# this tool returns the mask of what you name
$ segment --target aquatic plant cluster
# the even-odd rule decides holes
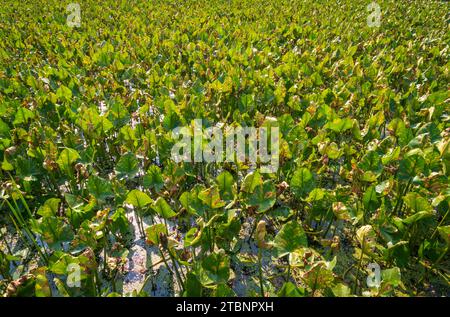
[[[448,178],[450,169],[449,124],[449,3],[445,1],[281,0],[191,0],[177,1],[153,0],[55,1],[2,0],[0,14],[0,296],[449,296],[450,195]],[[240,152],[233,144],[226,153],[226,134],[210,147],[218,129],[238,131],[256,131],[254,143],[248,133],[233,133],[241,142]],[[201,154],[195,159],[174,156],[180,148]],[[198,127],[196,142],[180,137],[180,129],[192,137]]]

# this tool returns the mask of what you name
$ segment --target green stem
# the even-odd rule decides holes
[[[354,290],[353,289],[354,294],[356,294],[358,283],[359,274],[361,266],[362,266],[362,262],[364,253],[364,248],[365,238],[363,235],[363,238],[361,248],[361,257],[360,257],[357,269],[355,281]]]
[[[262,265],[262,249],[260,248],[258,248],[258,257],[259,275],[260,288],[261,296],[264,297],[265,297],[264,290],[263,282]]]
[[[442,223],[443,223],[447,216],[450,210],[450,209],[449,209],[436,227],[433,232],[430,239],[431,241],[435,235],[437,231],[438,227],[440,227]]]

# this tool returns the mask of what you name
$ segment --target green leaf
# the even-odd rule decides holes
[[[203,259],[201,264],[208,278],[215,283],[225,283],[228,281],[230,274],[230,267],[229,258],[222,249],[217,252],[213,253],[209,255]]]
[[[409,192],[409,193],[405,195],[404,200],[405,204],[415,212],[426,211],[431,211],[433,210],[432,206],[428,203],[427,199],[426,199],[419,194],[415,192]]]
[[[397,160],[399,158],[401,150],[400,147],[396,147],[391,149],[382,157],[382,164],[386,165],[393,161]]]
[[[166,219],[172,218],[173,217],[177,215],[171,208],[164,198],[160,197],[154,202],[154,203],[152,207],[159,215]]]
[[[50,198],[38,209],[37,214],[42,216],[44,217],[53,216],[57,216],[59,207],[59,205],[61,201],[59,198]]]
[[[437,228],[438,231],[441,237],[446,241],[449,246],[450,244],[450,225],[446,225],[448,226],[441,226]]]
[[[19,107],[15,115],[15,118],[13,122],[14,125],[18,125],[23,123],[27,123],[28,121],[29,120],[34,118],[35,116],[35,115],[32,111],[28,109],[23,107]]]
[[[402,146],[407,145],[409,141],[413,138],[413,135],[410,128],[406,127],[406,125],[404,121],[399,118],[395,118],[389,123],[388,128],[389,130],[393,131],[394,135],[398,138],[399,144]]]
[[[395,287],[401,284],[401,273],[399,268],[398,267],[394,267],[394,268],[383,270],[381,272],[382,283],[385,284],[391,285]]]
[[[66,148],[61,152],[57,161],[56,161],[59,166],[62,170],[67,171],[76,160],[80,158],[80,156],[76,150],[70,148]]]
[[[53,249],[60,250],[62,242],[68,242],[73,240],[74,235],[72,230],[70,226],[64,221],[61,218],[53,216],[46,216],[48,217],[43,217],[38,220],[33,220],[32,225],[33,231],[42,235],[43,240]]]
[[[348,118],[342,119],[338,118],[334,120],[326,125],[326,127],[335,132],[340,133],[341,133],[347,130],[352,129],[353,125],[353,120],[352,120]]]
[[[431,212],[427,211],[420,211],[410,216],[403,220],[403,222],[407,224],[411,224],[423,219],[428,218],[433,216],[433,214]]]
[[[6,158],[6,156],[5,154],[1,167],[4,171],[10,171],[14,170],[14,166],[10,163],[8,161]]]
[[[361,161],[358,165],[358,167],[364,171],[370,171],[374,172],[378,177],[381,173],[383,169],[383,168],[380,157],[378,153],[374,151],[368,151],[363,157]]]
[[[315,186],[315,182],[312,173],[306,168],[300,168],[295,171],[291,179],[290,183],[291,189],[295,196],[299,198],[304,198]]]
[[[255,171],[250,173],[246,175],[242,183],[241,187],[241,191],[248,193],[253,193],[254,190],[257,186],[262,184],[263,182],[262,178],[259,172],[257,170]]]
[[[110,218],[111,222],[111,229],[113,233],[119,232],[123,234],[126,234],[129,230],[130,224],[126,216],[125,211],[123,208],[118,208]]]
[[[425,165],[425,160],[420,152],[413,150],[406,154],[404,158],[400,162],[398,175],[400,180],[408,180],[422,173],[424,169]]]
[[[348,297],[351,295],[351,291],[349,287],[347,285],[340,283],[332,287],[332,291],[335,297]]]
[[[151,198],[145,193],[139,190],[135,189],[135,190],[130,191],[127,195],[125,202],[139,209],[142,209],[153,202]]]
[[[11,130],[8,124],[6,123],[0,118],[0,138],[9,139],[11,135]]]
[[[91,175],[88,180],[87,184],[87,188],[90,194],[92,194],[96,199],[100,200],[104,200],[109,197],[113,197],[112,187],[109,181],[103,179],[95,175]]]
[[[159,167],[155,165],[151,165],[143,179],[143,185],[146,187],[150,188],[154,188],[156,192],[159,192],[164,186],[164,181]]]
[[[202,296],[202,285],[198,278],[194,273],[190,272],[186,274],[185,290],[182,296],[193,297],[198,297]]]
[[[363,203],[365,208],[369,211],[373,211],[377,209],[380,205],[381,204],[377,196],[377,194],[375,186],[370,186],[366,191],[363,196]]]
[[[292,283],[290,282],[285,282],[282,287],[279,291],[277,295],[280,297],[304,297],[305,295],[305,291],[303,288],[299,288]]]
[[[216,181],[218,185],[221,198],[226,201],[230,201],[233,200],[235,195],[234,180],[233,176],[227,171],[223,172],[217,176]]]
[[[213,209],[216,209],[224,206],[226,204],[225,203],[221,198],[218,190],[216,186],[209,188],[200,192],[198,196],[198,197],[204,204]]]
[[[202,233],[202,230],[198,230],[198,228],[194,227],[195,228],[191,228],[186,234],[184,238],[184,245],[185,247],[194,246],[200,242]]]
[[[294,251],[301,247],[307,247],[308,245],[307,237],[300,223],[296,221],[291,221],[284,225],[276,236],[274,240],[274,244],[277,252],[277,256],[281,257]]]
[[[327,156],[331,159],[336,159],[340,157],[341,153],[338,146],[335,142],[330,142],[326,147],[325,152]]]
[[[34,273],[36,282],[35,285],[35,291],[36,297],[51,297],[52,293],[50,287],[46,274],[46,268],[44,267],[39,267]]]
[[[262,184],[257,186],[252,194],[248,195],[246,202],[248,205],[257,207],[257,212],[264,212],[272,208],[276,201],[276,190],[275,186],[271,180],[267,180]]]
[[[133,153],[127,153],[119,159],[119,161],[116,166],[116,171],[118,179],[122,180],[123,179],[131,179],[137,174],[139,170],[138,161]]]
[[[201,185],[197,185],[192,188],[190,192],[185,192],[179,197],[180,202],[187,212],[194,215],[198,215],[202,216],[208,207],[198,198],[199,193],[204,190],[204,187],[200,186]]]
[[[63,85],[62,85],[57,89],[56,93],[56,97],[57,96],[59,100],[64,101],[70,101],[72,98],[72,91],[67,87]]]
[[[325,190],[321,188],[315,188],[310,192],[308,197],[306,200],[306,201],[311,202],[318,201],[322,200],[325,196]]]
[[[155,224],[150,226],[145,230],[146,234],[146,241],[148,244],[155,245],[159,245],[160,241],[160,235],[161,233],[166,235],[168,234],[166,226],[163,224]]]
[[[228,285],[224,284],[220,284],[215,287],[214,296],[217,297],[233,297],[237,295],[234,292]]]

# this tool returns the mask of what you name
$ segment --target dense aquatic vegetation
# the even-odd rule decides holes
[[[449,79],[449,4],[444,1],[376,1],[382,11],[379,27],[368,26],[368,0],[319,1],[205,0],[196,1],[80,0],[81,26],[72,28],[67,22],[69,1],[3,0],[0,10],[0,294],[7,296],[157,296],[155,277],[165,270],[165,294],[180,296],[402,296],[449,295],[450,194],[448,177],[450,168]],[[176,141],[171,131],[201,118],[204,128],[223,123],[233,127],[279,127],[279,170],[266,174],[244,162],[175,163],[170,152]],[[140,278],[129,286],[131,273]]]

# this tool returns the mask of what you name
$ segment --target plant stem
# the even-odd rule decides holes
[[[263,282],[262,267],[262,249],[260,248],[258,248],[258,258],[259,276],[260,288],[261,296],[264,297],[265,297],[264,290]]]
[[[363,238],[361,246],[361,256],[359,260],[358,267],[357,265],[357,270],[355,279],[355,283],[354,290],[353,289],[354,294],[356,294],[358,282],[359,274],[360,269],[362,265],[362,263],[364,252],[365,237],[363,235]]]

